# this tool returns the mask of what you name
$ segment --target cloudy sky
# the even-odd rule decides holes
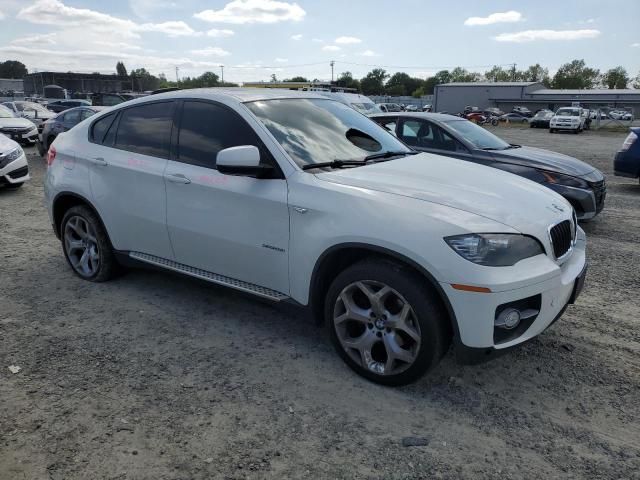
[[[558,1],[458,0],[447,2],[427,0],[300,0],[294,1],[254,0],[0,0],[0,60],[15,59],[22,61],[30,70],[79,71],[112,73],[117,61],[122,59],[129,70],[144,67],[156,74],[163,73],[173,80],[178,66],[180,76],[197,75],[207,70],[219,71],[219,65],[225,64],[225,81],[267,80],[273,72],[280,78],[296,75],[329,80],[331,73],[329,62],[334,59],[336,73],[349,70],[359,77],[375,66],[425,77],[440,69],[463,66],[471,70],[483,71],[491,66],[515,63],[521,68],[539,62],[553,71],[561,64],[575,58],[584,58],[589,65],[604,69],[622,64],[634,77],[640,70],[640,0],[568,0]]]

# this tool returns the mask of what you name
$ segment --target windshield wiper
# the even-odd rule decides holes
[[[419,153],[418,151],[388,151],[380,153],[373,154],[365,157],[364,160],[367,161],[377,159],[384,159],[396,156],[411,155],[415,155]]]
[[[343,160],[337,159],[332,161],[307,164],[302,166],[302,170],[306,170],[318,168],[327,168],[325,167],[334,168],[341,168],[347,166],[359,166],[367,164],[366,160]]]

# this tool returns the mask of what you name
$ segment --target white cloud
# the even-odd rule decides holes
[[[504,42],[521,43],[544,40],[561,41],[587,39],[597,38],[601,32],[594,29],[583,29],[581,30],[532,30],[509,33],[503,33],[494,37],[495,41]]]
[[[20,37],[15,39],[10,42],[13,45],[31,45],[36,44],[41,45],[46,44],[53,45],[57,43],[56,38],[57,34],[55,33],[43,34],[37,34]]]
[[[288,62],[288,59],[284,58],[275,58],[275,61],[279,63],[284,63]]]
[[[361,56],[370,57],[377,57],[381,55],[371,50],[366,50],[360,53]]]
[[[170,21],[156,24],[152,23],[139,24],[127,19],[123,19],[89,9],[82,9],[68,6],[57,0],[38,0],[31,5],[20,10],[17,15],[18,19],[38,24],[69,28],[76,28],[86,32],[107,34],[128,38],[139,38],[139,32],[157,32],[166,34],[173,37],[178,36],[190,36],[201,35],[182,21]]]
[[[220,38],[229,37],[234,35],[234,31],[227,29],[211,29],[206,32],[207,36],[215,38]]]
[[[107,47],[111,49],[128,50],[140,51],[143,50],[140,46],[130,44],[123,42],[115,42],[101,41],[97,40],[92,43],[97,46],[103,46]]]
[[[300,21],[305,17],[306,13],[300,6],[295,3],[291,3],[272,0],[233,0],[228,3],[220,10],[215,10],[209,9],[194,14],[194,17],[204,21],[220,23],[243,24],[263,23],[267,24],[285,21]]]
[[[640,48],[640,43],[634,43],[629,46],[636,48]]]
[[[508,11],[506,12],[501,12],[493,13],[485,17],[470,17],[465,20],[464,25],[469,26],[482,26],[494,24],[499,23],[509,23],[518,22],[522,20],[523,18],[521,13],[516,11]]]
[[[301,34],[296,34],[289,37],[293,40],[295,40],[297,41],[302,39],[303,37],[303,35]]]
[[[323,51],[334,52],[339,51],[342,49],[338,46],[332,45],[327,45],[323,47],[322,48]]]
[[[313,37],[312,42],[317,43],[324,43],[324,40],[318,38],[314,38]]]
[[[192,50],[190,52],[191,54],[199,56],[229,56],[231,53],[219,47],[207,47],[202,49]]]
[[[358,38],[354,37],[346,36],[342,36],[335,39],[334,43],[339,44],[345,44],[343,45],[350,44],[358,44],[362,42],[362,40]]]
[[[134,13],[136,15],[141,18],[146,19],[154,14],[157,14],[159,10],[177,10],[179,7],[179,3],[168,0],[129,0],[129,7]]]

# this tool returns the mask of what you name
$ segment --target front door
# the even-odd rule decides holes
[[[216,168],[216,153],[225,148],[243,145],[255,145],[260,149],[262,162],[275,162],[252,128],[234,111],[226,106],[209,101],[189,100],[183,102],[174,156],[168,163],[165,175],[167,198],[167,224],[176,262],[288,294],[289,213],[287,203],[287,184],[280,172],[272,178],[266,179],[220,174]]]

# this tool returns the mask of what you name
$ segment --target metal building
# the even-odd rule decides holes
[[[477,82],[465,83],[461,82],[441,84],[435,87],[433,107],[435,111],[445,111],[454,114],[463,111],[466,106],[475,106],[481,108],[496,107],[506,112],[510,112],[514,106],[525,106],[532,111],[540,109],[549,109],[554,111],[563,106],[567,106],[577,103],[586,108],[595,109],[624,109],[633,113],[635,118],[640,118],[640,90],[624,89],[559,90],[546,88],[541,82]]]

